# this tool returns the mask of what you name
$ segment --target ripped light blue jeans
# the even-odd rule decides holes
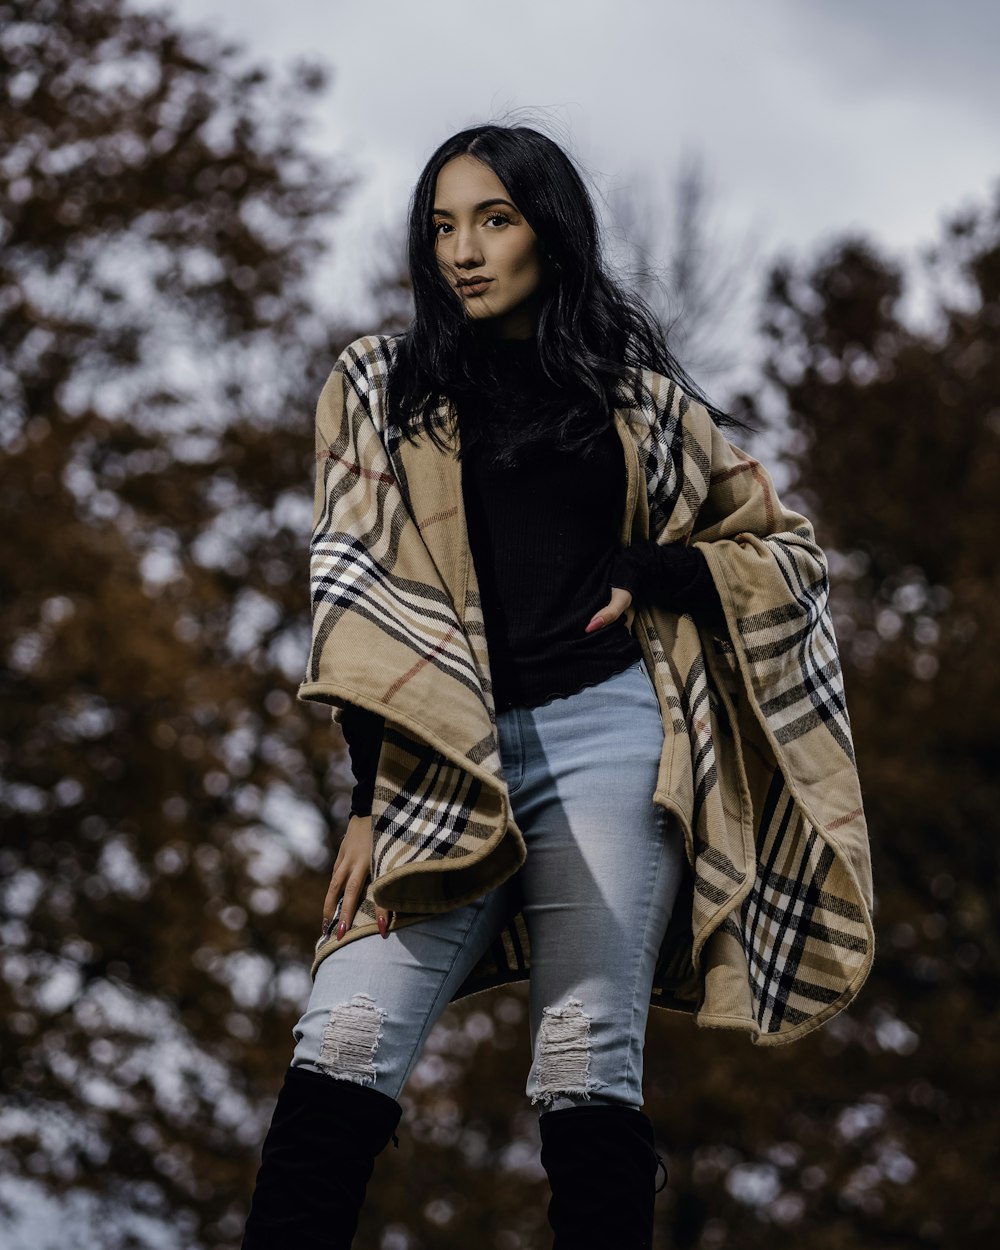
[[[525,1091],[540,1113],[589,1101],[641,1107],[643,1047],[655,961],[682,879],[684,842],[677,821],[653,802],[664,729],[652,683],[641,660],[597,684],[533,708],[512,708],[497,714],[498,736],[514,817],[526,840],[527,859],[515,875],[476,901],[381,936],[355,940],[324,959],[317,970],[308,1005],[292,1032],[296,1043],[291,1063],[372,1086],[397,1100],[437,1018],[518,905],[523,909],[530,944],[529,1021],[532,1059]]]

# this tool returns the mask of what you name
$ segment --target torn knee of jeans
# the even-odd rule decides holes
[[[593,1087],[590,1078],[590,1037],[591,1017],[584,1012],[580,999],[570,998],[563,1008],[548,1007],[544,1009],[539,1033],[535,1088],[530,1102],[550,1103],[559,1096],[578,1096],[589,1099]]]
[[[375,1081],[374,1057],[382,1034],[382,1025],[387,1012],[377,1006],[371,996],[365,993],[356,993],[348,1003],[341,1003],[331,1009],[321,1039],[317,1063],[332,1076],[365,1085]]]

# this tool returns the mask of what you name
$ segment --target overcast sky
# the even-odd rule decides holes
[[[764,249],[808,251],[834,233],[861,228],[892,249],[906,250],[932,237],[944,213],[987,195],[1000,178],[1000,81],[995,62],[1000,40],[1000,5],[993,0],[599,0],[501,0],[423,4],[407,0],[174,0],[165,7],[245,43],[252,56],[278,62],[304,55],[329,62],[334,75],[312,140],[346,157],[361,179],[337,234],[330,281],[347,299],[360,294],[357,277],[377,246],[377,227],[399,222],[420,167],[441,140],[466,125],[525,110],[568,146],[602,196],[668,188],[682,153],[699,152],[715,194],[720,224],[735,237],[752,230]]]

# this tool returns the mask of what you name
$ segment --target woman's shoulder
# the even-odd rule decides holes
[[[394,359],[403,335],[398,334],[367,334],[354,339],[341,351],[332,368],[346,373],[352,382],[369,385],[383,381]]]
[[[318,412],[331,410],[338,413],[355,402],[360,403],[380,432],[384,423],[384,403],[390,371],[402,334],[369,334],[356,337],[341,350],[327,376],[318,400]],[[334,425],[341,419],[336,416],[326,418]]]
[[[648,367],[628,366],[629,383],[633,389],[633,395],[638,382],[637,403],[633,397],[633,405],[650,421],[674,423],[682,420],[696,402],[674,378]]]

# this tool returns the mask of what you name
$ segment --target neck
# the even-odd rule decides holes
[[[490,353],[514,351],[527,351],[531,349],[537,349],[537,342],[534,333],[527,336],[506,336],[484,335],[477,336],[477,344],[480,350]]]

